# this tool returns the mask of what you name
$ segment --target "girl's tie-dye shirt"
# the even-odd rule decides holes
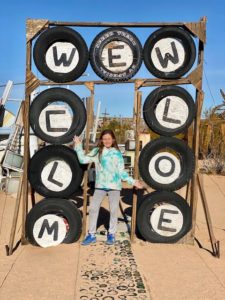
[[[90,152],[86,155],[85,154],[81,144],[75,145],[75,150],[77,154],[80,163],[83,164],[95,163],[96,177],[95,188],[106,189],[121,190],[122,186],[121,180],[127,181],[129,184],[133,185],[135,181],[132,177],[130,177],[124,169],[124,162],[123,157],[120,151],[113,147],[108,150],[105,146],[103,149],[100,161],[99,160],[98,148],[95,148]]]

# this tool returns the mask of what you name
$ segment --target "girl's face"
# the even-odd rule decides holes
[[[113,139],[111,135],[110,134],[106,134],[102,136],[102,140],[103,144],[106,148],[108,148],[112,147],[113,141]]]

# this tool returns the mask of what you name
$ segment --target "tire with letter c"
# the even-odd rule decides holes
[[[68,143],[73,140],[74,135],[80,135],[82,132],[86,124],[86,110],[84,105],[80,98],[73,92],[67,89],[58,87],[56,88],[52,88],[45,90],[38,95],[33,101],[30,108],[30,124],[35,134],[44,141],[55,145]],[[59,105],[60,101],[63,105]],[[53,105],[54,102],[58,104]]]

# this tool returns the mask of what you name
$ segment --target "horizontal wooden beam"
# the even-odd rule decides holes
[[[154,27],[175,26],[185,26],[185,23],[183,22],[74,22],[54,21],[49,21],[49,25],[52,26],[68,26],[87,27]]]
[[[92,84],[97,85],[118,84],[135,83],[138,81],[140,81],[140,79],[130,79],[130,80],[118,82],[110,82],[102,80],[84,81],[75,81],[63,83],[58,83],[50,81],[44,81],[46,80],[40,81],[40,85],[46,86],[53,85],[58,85],[56,86],[63,85],[83,85]],[[142,83],[141,87],[152,86],[171,85],[176,85],[189,84],[191,83],[189,79],[187,78],[182,78],[174,80],[160,79],[153,78],[151,79],[148,78],[146,79],[141,78],[141,81],[143,81],[143,85]]]

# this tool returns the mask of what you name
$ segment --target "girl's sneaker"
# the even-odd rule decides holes
[[[89,245],[95,243],[96,243],[96,236],[93,234],[88,233],[88,234],[85,239],[81,242],[81,245],[85,245],[83,246]]]
[[[115,239],[115,235],[114,234],[110,234],[110,232],[107,236],[106,244],[109,245],[113,245],[114,244],[116,240]]]

